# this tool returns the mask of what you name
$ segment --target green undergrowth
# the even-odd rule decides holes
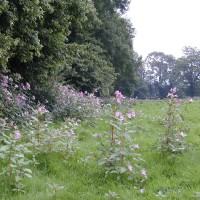
[[[26,192],[21,194],[12,194],[6,191],[2,182],[1,183],[0,199],[25,200],[48,200],[52,199],[59,200],[101,200],[106,199],[104,195],[110,191],[117,193],[120,200],[152,200],[160,199],[175,200],[173,199],[181,200],[200,199],[200,124],[200,101],[195,101],[188,105],[188,109],[185,121],[190,127],[190,131],[188,131],[186,139],[188,146],[187,151],[181,154],[173,155],[163,155],[158,150],[158,143],[160,135],[164,130],[162,124],[162,119],[164,114],[163,108],[167,107],[164,101],[139,101],[132,107],[136,112],[136,118],[131,119],[131,127],[134,131],[132,135],[135,144],[139,144],[140,147],[139,152],[145,160],[143,164],[147,172],[148,178],[143,187],[144,191],[142,194],[139,190],[132,182],[122,178],[119,180],[113,177],[104,178],[104,173],[101,168],[97,166],[95,160],[87,158],[90,154],[90,152],[95,150],[95,144],[96,140],[92,135],[96,133],[98,134],[111,128],[105,123],[105,119],[94,119],[81,122],[77,132],[79,135],[79,148],[77,153],[69,160],[65,160],[61,154],[55,153],[39,155],[37,158],[40,164],[33,168],[33,178],[24,180],[26,187]],[[59,127],[59,122],[54,125]]]

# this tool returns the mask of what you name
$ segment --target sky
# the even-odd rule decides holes
[[[144,58],[150,53],[154,51],[160,51],[166,54],[171,54],[177,58],[183,56],[182,50],[184,46],[189,46],[196,47],[200,50],[200,23],[199,25],[200,17],[200,0],[132,0],[130,6],[129,10],[127,14],[136,30],[136,34],[133,42],[135,51]]]

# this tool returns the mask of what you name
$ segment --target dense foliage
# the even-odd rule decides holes
[[[183,56],[177,60],[177,65],[176,63],[177,69],[177,73],[176,71],[177,76],[176,76],[179,87],[184,91],[187,96],[192,96],[190,97],[198,96],[200,95],[199,91],[200,87],[200,50],[196,48],[189,47],[185,47],[183,50],[184,54],[184,56]]]
[[[177,59],[171,55],[167,55],[162,52],[153,52],[148,55],[144,62],[142,67],[140,67],[138,71],[139,83],[135,92],[135,96],[137,96],[140,98],[166,98],[168,93],[172,87],[176,87],[179,97],[183,97],[188,96],[192,97],[200,95],[199,91],[200,87],[199,81],[200,79],[200,50],[196,48],[190,47],[184,47],[183,51],[184,55]]]
[[[30,117],[33,112],[33,108],[35,107],[34,102],[34,96],[31,96],[29,91],[30,89],[30,85],[27,81],[25,84],[21,83],[20,84],[21,78],[20,76],[12,78],[7,76],[5,76],[2,74],[0,74],[0,117],[6,118],[12,123],[17,123],[15,124],[21,123],[25,123],[30,120]]]
[[[36,92],[40,89],[50,87],[55,81],[69,84],[79,90],[84,91],[93,92],[94,89],[98,89],[99,95],[104,96],[110,95],[114,89],[120,89],[128,95],[133,95],[136,81],[136,72],[141,60],[133,50],[132,41],[134,34],[134,30],[130,22],[121,16],[127,11],[130,1],[114,1],[71,0],[67,1],[63,0],[52,0],[42,1],[43,0],[10,1],[4,0],[0,2],[0,16],[1,20],[0,25],[0,70],[7,74],[19,73],[26,81],[30,82]],[[39,98],[42,99],[46,94],[40,92]]]
[[[95,117],[101,113],[101,103],[99,98],[97,97],[92,93],[88,93],[78,92],[72,88],[70,88],[66,86],[62,86],[58,84],[57,83],[54,87],[58,91],[55,97],[55,101],[52,107],[52,111],[54,116],[54,118],[63,120],[64,119],[68,117],[78,118],[79,119],[90,118]]]
[[[179,111],[180,101],[177,97],[176,93],[193,96],[198,95],[199,81],[199,50],[188,46],[184,50],[185,56],[176,60],[173,56],[158,52],[153,52],[148,55],[144,66],[142,66],[141,59],[133,49],[134,30],[129,20],[123,18],[123,14],[127,11],[130,1],[126,0],[19,0],[1,0],[0,5],[0,146],[0,183],[4,186],[0,188],[1,199],[26,198],[25,195],[34,192],[33,198],[44,199],[66,199],[72,195],[72,199],[78,199],[76,193],[82,189],[89,180],[93,188],[88,187],[88,194],[82,198],[90,197],[95,192],[98,197],[102,198],[102,186],[93,182],[94,177],[100,183],[106,183],[123,184],[122,191],[126,194],[129,184],[134,194],[145,195],[144,187],[148,187],[147,176],[148,171],[148,181],[153,181],[155,177],[155,169],[151,169],[154,162],[158,166],[166,162],[172,168],[171,161],[175,164],[180,162],[180,155],[177,160],[176,154],[185,151],[187,146],[185,138],[187,130],[184,126],[185,115]],[[137,100],[123,96],[121,92],[128,96],[137,95],[141,98],[163,98],[168,97],[168,107],[166,111],[164,120],[160,123],[158,115],[154,117],[155,110],[150,114],[147,130],[143,121],[146,117],[145,113],[133,110],[133,105],[138,104]],[[42,190],[41,194],[45,193],[45,198],[38,197],[38,192],[32,190],[34,183],[30,181],[32,188],[27,188],[28,178],[37,179],[37,176],[52,178],[52,173],[54,177],[53,183],[48,183],[47,179],[36,181],[36,186]],[[68,188],[54,182],[57,178],[57,174],[63,184],[73,185],[73,190],[69,190],[59,198],[59,191]],[[158,148],[166,154],[160,154],[155,146],[156,140],[152,138],[154,131],[157,139],[161,129],[163,133]],[[104,196],[108,199],[119,198],[119,194],[109,190]],[[150,184],[154,187],[153,197],[158,196],[163,197],[163,188],[155,190],[155,184]],[[106,99],[102,100],[96,96],[109,96],[115,90],[115,99]],[[161,174],[171,178],[171,171],[164,168]],[[143,151],[150,162],[143,162],[141,151]],[[156,128],[153,130],[149,129],[149,122],[156,123]],[[147,135],[153,141],[152,145],[145,144]],[[83,184],[79,177],[80,170],[84,178]],[[178,86],[178,91],[174,88],[170,90],[174,86]],[[72,182],[78,178],[78,184]],[[85,146],[81,146],[81,142],[85,142]],[[50,190],[46,189],[46,185],[50,186]],[[165,127],[157,130],[161,125]],[[159,111],[163,110],[164,103]],[[140,142],[146,145],[141,147]],[[97,162],[90,159],[94,157]],[[164,191],[164,196],[169,192]],[[127,199],[133,198],[132,194]],[[172,172],[178,177],[178,173]],[[41,188],[37,184],[43,184]],[[82,147],[80,152],[78,146]],[[162,158],[161,163],[158,157]]]
[[[95,196],[101,199],[104,195],[108,198],[119,197],[130,199],[133,195],[145,198],[151,196],[150,199],[156,196],[171,196],[175,197],[187,195],[187,199],[193,195],[198,196],[199,180],[197,174],[199,167],[198,152],[199,130],[194,124],[198,124],[198,109],[199,101],[194,101],[195,106],[191,107],[193,100],[185,101],[189,106],[181,110],[182,101],[177,98],[175,87],[168,94],[167,104],[163,101],[140,101],[125,98],[120,91],[115,91],[115,99],[110,100],[111,104],[104,105],[102,115],[91,121],[81,121],[67,117],[64,122],[52,123],[51,113],[41,104],[34,106],[26,102],[29,107],[24,107],[24,112],[32,111],[26,121],[26,115],[17,119],[27,122],[19,124],[3,112],[0,117],[0,179],[2,185],[0,195],[3,199],[26,199],[30,195],[32,199],[36,197],[45,199],[52,198],[66,199],[66,197],[77,199],[80,194],[91,199]],[[93,106],[88,110],[87,105],[93,105],[92,102],[96,102],[98,107],[98,100],[94,95],[79,93],[72,89],[60,85],[57,107],[62,106],[68,108],[76,109],[75,104],[82,107],[80,111],[87,116],[88,112],[96,113]],[[15,106],[10,106],[10,111],[25,102],[30,87],[29,83],[16,85],[15,88],[23,88],[20,94],[20,98],[15,99],[16,90],[10,90],[12,82],[9,77],[1,75],[1,83],[2,91],[10,91],[3,100],[5,105],[9,108],[6,103],[12,101]],[[193,125],[193,129],[184,129],[187,122]],[[69,97],[64,104],[61,93]],[[162,152],[157,150],[158,137],[161,136],[159,148]],[[185,187],[178,193],[173,191],[181,187]],[[164,120],[160,120],[162,113],[165,108]],[[189,181],[192,174],[193,182]],[[194,187],[187,187],[191,183]],[[187,180],[187,184],[181,185]],[[144,155],[145,161],[141,159]],[[193,144],[188,145],[188,141]],[[94,155],[95,160],[91,159]],[[81,192],[77,188],[81,188]]]

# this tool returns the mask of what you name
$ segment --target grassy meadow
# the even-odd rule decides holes
[[[111,128],[106,124],[104,119],[94,119],[91,121],[83,121],[77,131],[79,135],[79,148],[76,154],[68,160],[64,161],[62,155],[55,153],[39,155],[37,158],[40,164],[33,168],[33,179],[25,179],[26,191],[25,193],[13,195],[5,190],[3,181],[1,182],[0,199],[25,200],[92,200],[116,199],[125,200],[154,200],[158,199],[177,200],[185,200],[200,199],[200,113],[200,101],[194,101],[188,105],[185,121],[189,126],[190,130],[187,134],[186,140],[188,145],[187,151],[181,154],[174,155],[163,155],[158,150],[158,142],[164,130],[161,121],[164,114],[164,109],[168,105],[163,101],[159,100],[151,101],[138,101],[132,105],[136,113],[136,117],[131,120],[132,129],[136,131],[132,135],[134,142],[140,145],[139,152],[145,160],[143,164],[147,172],[148,178],[142,186],[143,192],[140,191],[141,188],[135,187],[134,183],[123,178],[119,180],[113,177],[104,178],[104,173],[101,168],[96,163],[94,159],[87,159],[91,152],[95,150],[95,144],[96,140],[92,135],[95,133],[100,133]],[[116,197],[105,197],[108,192],[115,192]]]

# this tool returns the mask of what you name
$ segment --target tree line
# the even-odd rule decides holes
[[[144,61],[134,50],[133,41],[135,34],[135,30],[129,19],[123,17],[127,11],[131,0],[31,0],[2,0],[0,3],[0,72],[7,75],[19,74],[23,77],[24,81],[30,83],[35,96],[41,99],[51,98],[51,90],[53,83],[61,83],[65,85],[69,85],[77,90],[91,92],[98,91],[96,94],[100,96],[107,96],[112,95],[115,90],[120,90],[125,96],[132,96],[140,98],[165,98],[170,88],[177,86],[180,96],[199,96],[199,78],[200,50],[190,47],[184,47],[184,57],[176,59],[171,55],[166,55],[162,52],[151,52]]]
[[[0,71],[5,74],[11,75],[17,73],[23,77],[25,82],[31,83],[33,90],[40,96],[46,96],[50,87],[56,82],[67,84],[81,91],[93,92],[93,90],[98,90],[98,95],[105,96],[112,94],[114,90],[119,90],[129,96],[134,93],[138,79],[137,75],[137,71],[141,63],[141,59],[134,50],[132,40],[134,37],[135,31],[130,21],[122,16],[127,11],[130,1],[126,0],[59,0],[1,0],[0,5]]]
[[[188,96],[192,97],[200,95],[200,50],[195,47],[188,46],[183,48],[183,56],[177,59],[172,55],[167,55],[162,52],[153,52],[149,54],[144,61],[142,66],[139,71],[140,83],[135,93],[139,98],[166,98],[168,93],[171,88],[176,87],[180,97],[184,97]]]

